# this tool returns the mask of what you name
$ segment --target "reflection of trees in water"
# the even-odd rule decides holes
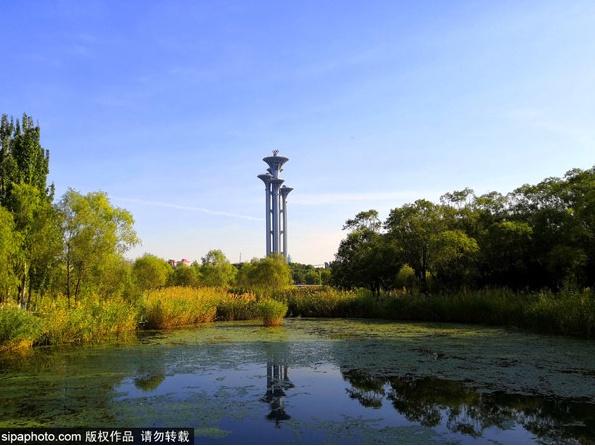
[[[145,392],[149,392],[157,389],[164,380],[166,375],[166,371],[165,360],[162,353],[159,351],[155,351],[151,356],[150,360],[141,360],[136,367],[135,375],[133,381],[134,385],[136,388]]]
[[[537,436],[540,441],[559,443],[573,441],[583,443],[593,443],[595,439],[595,405],[587,403],[535,396],[506,394],[502,393],[482,393],[460,382],[429,378],[416,379],[401,377],[381,378],[361,370],[343,371],[343,377],[353,387],[347,390],[348,394],[366,407],[380,407],[385,396],[392,404],[397,411],[408,419],[428,427],[433,427],[444,424],[450,431],[474,437],[481,437],[487,428],[511,429],[517,423]],[[384,390],[388,384],[390,390]]]
[[[364,407],[373,408],[380,408],[382,405],[382,401],[385,395],[384,387],[386,383],[386,379],[376,377],[356,369],[343,372],[343,376],[348,382],[352,384],[352,388],[347,390],[348,395],[353,399],[358,400]]]
[[[141,375],[134,378],[134,383],[135,387],[146,392],[149,392],[158,388],[165,378],[165,374],[162,372],[160,373],[146,373]]]
[[[260,399],[264,402],[269,403],[271,410],[267,417],[270,420],[275,421],[276,426],[280,427],[280,422],[292,418],[286,413],[284,403],[285,391],[294,387],[293,383],[289,380],[288,373],[288,368],[287,361],[273,356],[272,358],[267,361],[267,387],[265,395]]]

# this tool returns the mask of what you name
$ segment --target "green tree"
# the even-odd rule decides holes
[[[393,289],[396,276],[401,264],[401,258],[394,243],[384,234],[380,234],[365,228],[351,232],[341,243],[334,260],[331,264],[332,283],[343,288],[363,287],[378,293],[382,290]]]
[[[279,255],[272,255],[261,259],[254,259],[249,263],[244,264],[239,271],[237,281],[239,286],[252,289],[262,294],[269,294],[275,290],[281,289],[291,284],[291,271],[287,263],[283,257]]]
[[[169,277],[173,270],[170,264],[158,257],[151,254],[145,253],[144,255],[136,259],[133,265],[133,274],[136,282],[140,289],[145,290],[155,289],[166,285]]]
[[[351,230],[340,245],[334,261],[331,265],[332,281],[335,285],[345,288],[363,287],[378,293],[383,289],[388,290],[394,287],[396,275],[402,264],[400,254],[395,243],[386,234],[380,233],[381,225],[376,210],[370,210],[365,212],[361,212],[353,219],[348,220],[343,229]]]
[[[47,178],[49,171],[49,152],[42,147],[40,141],[40,127],[34,124],[30,116],[23,114],[22,119],[15,122],[4,114],[0,119],[0,204],[11,210],[13,205],[12,196],[13,185],[22,183],[30,185],[38,189],[42,195],[46,197],[47,201],[52,201],[54,190],[54,184],[47,186]]]
[[[200,271],[202,284],[206,286],[223,287],[230,285],[235,279],[237,272],[236,268],[230,263],[221,250],[210,250],[202,259],[202,263]]]
[[[514,288],[524,288],[527,284],[527,280],[533,260],[531,256],[531,252],[533,229],[527,222],[520,221],[503,220],[490,224],[480,241],[481,250],[479,268],[485,285],[494,286],[502,286]]]
[[[17,184],[13,183],[11,191],[11,201],[14,221],[19,243],[15,271],[18,277],[17,298],[21,305],[29,307],[32,300],[33,291],[42,293],[49,287],[53,269],[58,266],[62,249],[62,232],[60,224],[60,215],[47,199],[46,195],[33,185],[23,183]]]
[[[378,233],[382,226],[382,224],[379,218],[377,210],[371,209],[367,211],[360,212],[352,219],[348,219],[343,227],[343,230],[348,230],[353,231],[362,230],[366,229],[373,232]]]
[[[63,225],[65,240],[64,260],[65,266],[65,293],[69,301],[71,297],[78,298],[82,293],[98,291],[99,286],[112,262],[125,253],[129,248],[138,243],[138,239],[133,227],[133,219],[131,214],[126,210],[112,206],[106,194],[102,192],[96,192],[83,195],[76,191],[69,189],[63,197],[59,205],[60,210],[63,216]]]
[[[199,285],[199,281],[197,273],[195,269],[190,266],[190,267],[183,264],[178,264],[173,270],[170,275],[169,280],[169,284],[175,286],[180,286],[195,287]]]
[[[449,206],[435,204],[427,200],[418,200],[411,204],[406,204],[391,211],[385,225],[389,232],[389,236],[399,248],[405,262],[414,269],[423,291],[428,291],[428,273],[437,274],[443,273],[467,255],[474,254],[479,250],[476,240],[468,236],[464,231],[455,229],[454,214]]]
[[[0,304],[10,295],[10,290],[17,285],[18,281],[14,269],[14,260],[15,255],[18,251],[18,245],[17,236],[14,230],[14,222],[11,213],[7,211],[4,207],[0,206],[0,295]]]

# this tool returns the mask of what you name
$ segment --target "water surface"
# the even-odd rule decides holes
[[[144,333],[135,344],[36,350],[25,357],[0,357],[0,425],[4,427],[45,426],[104,427],[194,426],[197,443],[595,443],[595,345],[591,341],[535,335],[509,330],[472,326],[413,324],[358,320],[290,319],[283,328],[263,328],[253,322],[219,323],[193,329]]]

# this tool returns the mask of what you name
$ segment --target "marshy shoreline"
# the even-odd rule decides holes
[[[365,290],[343,291],[324,286],[320,287],[292,287],[262,294],[246,290],[205,287],[167,287],[145,292],[142,297],[132,302],[121,298],[104,299],[89,297],[69,304],[64,297],[41,299],[34,311],[24,310],[13,304],[0,305],[0,352],[22,351],[35,346],[48,345],[79,345],[126,340],[138,331],[198,326],[207,322],[257,320],[268,326],[282,324],[285,317],[330,318],[356,318],[397,321],[478,324],[488,326],[512,327],[530,332],[592,339],[595,335],[595,298],[590,291],[559,293],[546,292],[521,294],[505,290],[489,290],[429,296],[393,292],[377,295]]]

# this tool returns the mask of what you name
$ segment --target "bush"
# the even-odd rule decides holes
[[[11,304],[0,305],[0,351],[5,350],[13,350],[30,347],[41,333],[41,323],[40,319],[29,312]]]
[[[264,299],[259,301],[256,305],[258,314],[262,318],[264,326],[277,326],[282,324],[284,316],[286,315],[288,308],[287,304],[271,299]]]
[[[156,329],[171,328],[215,321],[217,306],[227,295],[224,289],[212,288],[168,287],[147,293],[143,299],[141,313],[142,321],[145,327]]]

